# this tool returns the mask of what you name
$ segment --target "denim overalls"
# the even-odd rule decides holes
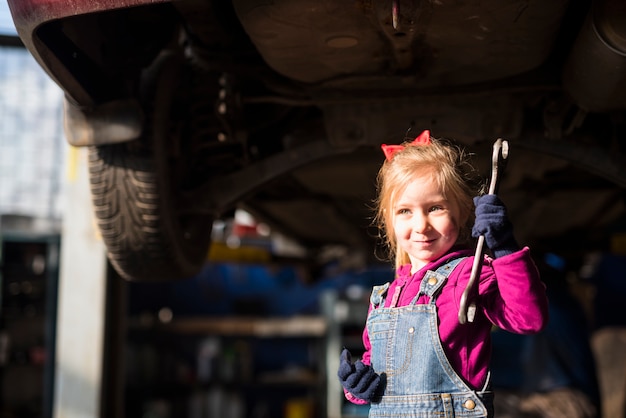
[[[369,417],[401,417],[405,418],[450,417],[493,417],[493,394],[488,390],[490,378],[488,377],[483,389],[478,392],[471,389],[452,368],[444,352],[438,333],[438,320],[435,302],[449,274],[463,258],[457,258],[440,267],[435,271],[428,271],[421,282],[420,291],[409,306],[384,308],[385,295],[390,283],[374,287],[371,298],[373,307],[367,320],[367,328],[371,345],[371,362],[375,371],[383,376],[384,391],[381,398],[372,402]],[[428,295],[431,303],[415,305],[420,294]]]

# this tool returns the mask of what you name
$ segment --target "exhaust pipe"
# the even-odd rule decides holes
[[[620,109],[626,109],[626,3],[622,0],[600,0],[594,2],[575,43],[564,69],[563,80],[565,89],[582,109],[591,112],[601,112]]]

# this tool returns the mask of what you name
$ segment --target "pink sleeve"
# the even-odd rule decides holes
[[[356,397],[344,389],[344,394],[346,399],[349,401],[354,404],[360,405],[364,405],[369,403],[369,402]]]
[[[507,331],[520,334],[532,334],[541,331],[546,325],[548,321],[548,302],[545,290],[545,285],[541,280],[537,269],[530,255],[530,250],[526,246],[523,250],[490,261],[492,269],[486,269],[487,277],[481,277],[481,295],[485,308],[485,313],[492,323]]]
[[[367,328],[365,325],[362,335],[362,339],[365,351],[364,352],[361,359],[362,362],[367,365],[371,365],[371,345],[368,333]],[[368,309],[368,316],[372,308],[371,303]]]

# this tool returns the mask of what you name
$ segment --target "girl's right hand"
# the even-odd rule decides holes
[[[338,377],[344,389],[355,397],[368,402],[372,400],[375,394],[377,388],[380,382],[380,377],[371,366],[367,365],[360,361],[353,364],[351,360],[351,353],[345,348],[340,355],[340,363],[338,371]]]

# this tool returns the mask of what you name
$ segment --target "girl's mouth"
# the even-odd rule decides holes
[[[418,240],[414,241],[415,243],[419,245],[426,246],[430,245],[436,240],[434,239],[426,239],[424,240]]]

